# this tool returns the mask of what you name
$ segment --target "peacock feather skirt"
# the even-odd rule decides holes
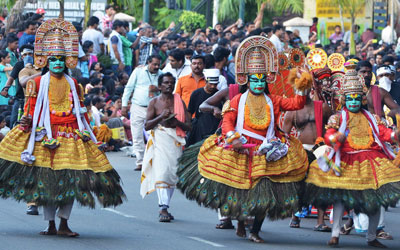
[[[120,205],[125,196],[120,184],[120,176],[111,166],[104,153],[91,141],[84,142],[75,132],[75,123],[64,126],[53,126],[53,136],[61,145],[55,149],[50,149],[39,142],[35,142],[35,147],[33,153],[36,159],[31,166],[21,161],[21,154],[27,147],[30,134],[17,127],[10,131],[0,144],[0,197],[5,198],[13,198],[18,201],[33,202],[40,206],[45,205],[63,206],[75,200],[83,206],[94,208],[96,197],[99,203],[104,207]]]
[[[400,198],[400,169],[392,163],[382,151],[376,150],[369,150],[363,152],[347,154],[343,152],[341,158],[341,167],[342,171],[341,176],[338,176],[331,170],[325,173],[319,168],[317,161],[311,162],[306,181],[306,189],[304,193],[303,200],[304,204],[311,204],[317,207],[323,208],[332,205],[337,202],[342,202],[347,210],[354,209],[356,213],[374,214],[382,207],[394,206]]]
[[[271,164],[265,161],[265,156],[256,156],[252,158],[253,174],[249,173],[249,162],[248,155],[223,148],[217,145],[216,141],[217,135],[213,135],[203,142],[199,142],[186,149],[179,161],[180,166],[177,173],[179,178],[178,187],[186,196],[190,200],[195,200],[200,205],[214,209],[220,209],[221,215],[234,217],[240,219],[245,217],[258,215],[262,216],[266,215],[271,219],[282,219],[290,216],[300,209],[300,198],[304,183],[303,182],[308,166],[307,155],[298,140],[292,138],[288,155]],[[215,166],[219,170],[209,171],[205,175],[203,169],[210,170]],[[225,164],[227,159],[236,163]],[[244,175],[236,174],[241,169]]]

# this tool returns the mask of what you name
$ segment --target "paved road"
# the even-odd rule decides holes
[[[12,200],[0,200],[0,250],[50,249],[65,250],[92,250],[159,249],[165,250],[174,249],[191,249],[195,250],[212,249],[329,249],[324,245],[330,237],[329,233],[314,232],[312,228],[315,224],[315,219],[306,219],[301,222],[302,229],[292,229],[288,228],[289,220],[277,221],[265,221],[260,235],[268,242],[264,244],[256,244],[235,236],[234,230],[220,230],[214,229],[218,217],[214,211],[200,207],[194,202],[188,201],[179,191],[174,194],[170,210],[177,219],[171,223],[158,223],[158,209],[156,193],[142,199],[139,194],[140,173],[133,171],[134,165],[134,159],[125,157],[122,153],[109,153],[109,157],[113,165],[121,175],[124,189],[129,200],[115,209],[105,209],[97,208],[93,210],[75,205],[70,220],[70,227],[81,234],[80,238],[72,239],[49,236],[39,236],[38,232],[45,228],[46,224],[43,220],[42,213],[38,216],[29,216],[25,214],[26,205]],[[393,249],[400,249],[400,231],[397,227],[400,223],[400,209],[396,208],[387,213],[387,229],[396,240],[383,242]],[[366,245],[364,236],[353,233],[349,236],[341,237],[341,249],[365,249]]]

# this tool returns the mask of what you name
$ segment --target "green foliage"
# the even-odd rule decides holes
[[[200,28],[204,28],[206,24],[205,16],[201,14],[195,12],[189,11],[183,11],[183,12],[179,18],[179,22],[183,23],[182,24],[182,29],[187,32],[193,32],[197,29]]]
[[[156,26],[160,31],[167,28],[172,21],[173,21],[176,23],[182,13],[182,10],[176,10],[168,9],[167,7],[164,7],[160,8],[156,8],[155,10],[156,14],[154,18],[154,21],[157,25]]]
[[[112,61],[110,57],[110,56],[103,54],[99,54],[97,55],[98,61],[98,62],[102,63],[105,67],[106,68],[111,67],[112,63]]]
[[[8,10],[12,10],[10,9],[15,5],[16,1],[17,0],[0,0],[0,6],[6,6]]]
[[[245,0],[245,21],[253,21],[256,16],[257,16],[257,12],[263,2],[267,3],[266,13],[265,18],[269,20],[274,16],[282,16],[285,12],[289,11],[296,14],[300,14],[303,13],[303,0],[284,0],[286,1],[278,0]],[[228,20],[232,21],[237,20],[239,14],[239,10],[240,0],[219,0],[220,4],[218,14],[219,20],[222,21]]]

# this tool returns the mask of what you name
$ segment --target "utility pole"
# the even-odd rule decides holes
[[[147,23],[149,23],[149,10],[150,0],[143,0],[143,21]]]
[[[244,16],[245,14],[245,0],[240,0],[239,11],[239,18],[242,19],[243,23],[245,20]]]
[[[207,0],[206,3],[206,26],[208,27],[212,25],[211,13],[212,11],[212,0]]]

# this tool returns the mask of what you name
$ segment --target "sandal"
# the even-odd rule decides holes
[[[168,213],[168,217],[169,216],[171,220],[174,220],[174,216],[170,213]]]
[[[216,229],[234,229],[235,227],[233,225],[231,220],[221,220],[219,224],[216,225]]]
[[[258,243],[263,243],[265,242],[259,235],[254,233],[250,233],[248,239],[253,242]]]
[[[292,228],[300,228],[300,219],[294,220],[296,219],[291,219],[289,227]]]
[[[377,238],[379,239],[388,240],[393,240],[393,238],[389,233],[384,231],[385,230],[379,230],[377,234]]]
[[[170,216],[168,215],[164,215],[160,213],[159,216],[159,222],[170,222],[171,220]]]
[[[325,232],[331,232],[331,228],[328,226],[324,224],[319,224],[321,225],[318,225],[314,227],[314,231]]]
[[[349,235],[352,229],[352,227],[347,227],[347,226],[345,223],[342,228],[341,226],[340,233],[342,235]]]

